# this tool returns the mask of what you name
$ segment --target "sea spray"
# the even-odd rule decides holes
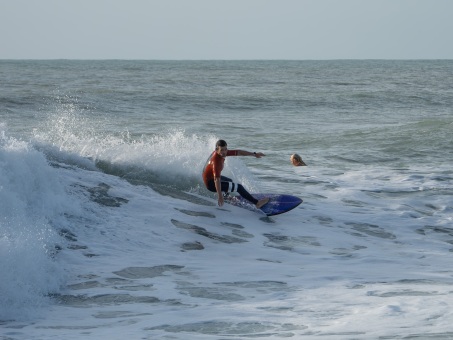
[[[86,169],[97,169],[107,173],[122,177],[137,183],[171,186],[190,191],[195,183],[201,184],[201,171],[208,156],[214,149],[217,137],[210,135],[187,134],[183,128],[164,130],[157,134],[131,135],[127,130],[116,133],[96,133],[91,128],[99,123],[71,107],[70,111],[65,104],[60,111],[50,114],[47,120],[38,128],[34,129],[33,143],[50,159],[60,162],[70,163]]]

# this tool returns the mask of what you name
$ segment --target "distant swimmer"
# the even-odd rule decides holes
[[[251,202],[259,209],[269,202],[269,198],[265,198],[258,200],[249,193],[246,190],[241,184],[235,183],[229,178],[225,176],[221,176],[221,173],[224,167],[224,161],[227,156],[253,156],[260,159],[264,154],[260,152],[252,152],[241,150],[228,150],[226,141],[222,140],[217,140],[215,151],[214,151],[209,158],[203,170],[203,174],[202,175],[206,188],[212,192],[216,192],[218,196],[218,205],[221,206],[224,204],[224,198],[222,192],[226,193],[231,192],[238,192],[242,197]]]
[[[290,159],[291,163],[295,166],[306,166],[306,165],[299,154],[295,153],[296,154],[291,155]]]

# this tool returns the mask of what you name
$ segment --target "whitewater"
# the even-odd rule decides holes
[[[449,339],[453,337],[453,273],[451,266],[453,251],[453,89],[453,61],[257,61],[253,62],[187,61],[0,61],[0,339],[301,339]],[[251,192],[287,193],[305,200],[298,208],[273,218],[226,204],[218,208],[216,197],[204,188],[200,173],[218,138],[226,139],[229,147],[265,153],[265,158],[233,157],[226,160],[224,174],[243,184]],[[300,153],[308,167],[293,167],[288,159],[293,152]]]

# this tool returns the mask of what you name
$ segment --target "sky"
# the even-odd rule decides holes
[[[0,0],[0,59],[129,59],[174,60],[271,60],[275,59],[294,60],[367,59],[453,59],[453,0],[178,0]]]

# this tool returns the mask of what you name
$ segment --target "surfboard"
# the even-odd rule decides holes
[[[243,208],[254,211],[260,211],[268,216],[272,216],[281,214],[289,211],[295,208],[301,204],[304,201],[298,197],[290,195],[282,194],[271,194],[255,193],[251,195],[258,199],[258,200],[266,197],[270,198],[269,202],[259,209],[258,209],[251,203],[245,199],[240,196],[230,196],[225,197],[225,202],[229,203],[229,204]]]

